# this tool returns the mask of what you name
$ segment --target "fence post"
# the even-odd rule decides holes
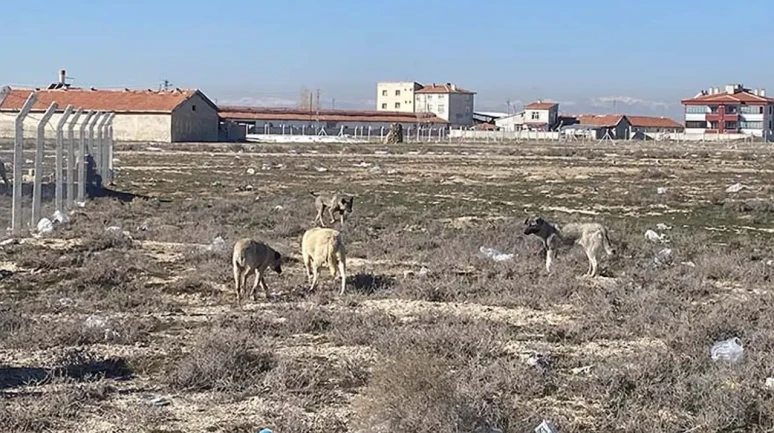
[[[24,121],[37,100],[37,94],[33,91],[27,99],[20,110],[15,119],[14,161],[13,180],[12,215],[12,222],[11,226],[13,235],[18,235],[21,231],[22,209],[23,163],[24,165],[24,158],[23,151],[24,141],[23,137],[24,133]]]
[[[32,202],[32,226],[34,227],[41,218],[41,191],[43,164],[43,160],[45,149],[44,145],[45,135],[45,128],[48,122],[58,108],[57,103],[53,101],[40,120],[37,127],[36,144],[36,149],[34,167],[33,204]]]
[[[85,172],[87,148],[87,129],[92,120],[98,115],[98,112],[88,111],[80,126],[80,137],[77,168],[78,178],[77,200],[82,203],[85,199]]]
[[[103,176],[103,182],[109,185],[113,183],[113,164],[114,142],[114,138],[113,134],[114,132],[113,125],[115,117],[115,113],[111,113],[110,118],[107,124],[106,133],[107,148],[105,152],[107,158],[104,160],[105,164],[105,175]],[[108,179],[106,183],[104,179]]]
[[[73,107],[71,105],[67,105],[56,127],[55,174],[55,210],[63,213],[63,160],[64,154],[63,150],[64,142],[64,133],[63,129],[73,111]]]
[[[82,108],[78,108],[73,115],[68,126],[67,162],[66,175],[67,179],[66,196],[66,209],[73,209],[75,191],[74,187],[75,163],[75,144],[74,129],[78,121],[82,114]]]
[[[104,183],[104,177],[102,172],[105,143],[105,127],[110,117],[110,113],[104,113],[101,119],[96,123],[96,132],[97,137],[96,146],[91,149],[91,153],[94,161],[94,170],[95,174],[99,175]]]

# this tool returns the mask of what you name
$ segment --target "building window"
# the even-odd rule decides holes
[[[382,90],[382,96],[386,96],[388,95],[388,91],[386,90]]]
[[[400,96],[401,93],[400,90],[395,90],[395,96]]]
[[[755,121],[751,122],[745,121],[743,121],[739,123],[740,130],[741,129],[752,129],[759,130],[763,129],[763,122],[761,121]]]
[[[718,126],[718,121],[710,121],[709,124],[709,129],[711,129],[715,130],[719,129]]]
[[[394,106],[397,109],[401,108],[400,107],[400,102],[396,102]]]
[[[445,95],[441,94],[439,96],[438,94],[438,99],[440,100],[444,99]]]
[[[442,113],[445,111],[445,105],[441,104],[439,104],[438,107],[438,111]]]
[[[731,130],[736,130],[737,128],[737,122],[733,121],[728,121],[724,122],[724,129]]]
[[[381,107],[383,108],[381,109],[387,109],[387,105],[386,103],[382,103]]]
[[[765,111],[763,106],[749,106],[745,105],[740,107],[740,112],[744,114],[761,114]]]
[[[196,105],[192,105],[192,111],[196,111]]]
[[[534,111],[532,112],[531,113],[531,119],[534,120],[539,120],[540,116],[539,117],[539,112],[535,111]]]
[[[738,112],[738,106],[726,106],[725,111],[726,114],[737,114]]]
[[[433,97],[433,95],[428,95],[427,94],[426,99],[431,100]]]
[[[427,105],[427,111],[429,112],[433,112],[433,105]]]
[[[703,114],[709,111],[709,108],[706,106],[696,106],[690,105],[685,107],[685,113],[698,114]]]
[[[709,108],[709,112],[714,114],[718,113],[718,106],[710,106]]]

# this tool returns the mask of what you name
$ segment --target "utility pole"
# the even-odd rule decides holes
[[[165,79],[164,79],[161,84],[159,90],[162,90],[162,87],[164,91],[168,91],[172,84],[169,80]]]
[[[336,102],[335,98],[332,98],[332,109],[335,109],[335,100]]]

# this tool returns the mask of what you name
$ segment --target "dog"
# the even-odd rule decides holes
[[[241,305],[243,295],[248,275],[253,273],[255,277],[251,291],[253,300],[257,301],[256,288],[260,284],[265,292],[266,298],[269,299],[270,295],[269,289],[264,279],[266,269],[270,268],[280,276],[282,273],[281,263],[282,259],[282,255],[264,243],[248,238],[244,238],[237,241],[234,246],[232,258],[233,271],[235,283],[236,298],[237,304]]]
[[[323,228],[325,227],[325,223],[323,219],[323,213],[327,210],[331,220],[330,223],[334,225],[335,221],[334,213],[340,213],[340,223],[344,226],[345,214],[351,214],[353,210],[353,203],[354,197],[339,197],[338,195],[334,195],[329,199],[318,195],[313,192],[309,192],[315,199],[316,216],[314,222],[315,223],[319,222]]]
[[[346,285],[346,253],[344,243],[340,232],[329,228],[313,227],[305,232],[302,238],[302,256],[308,279],[311,284],[309,291],[313,291],[318,281],[319,269],[327,263],[331,276],[335,278],[337,269],[339,271],[341,282],[340,296],[344,294]]]
[[[589,261],[589,267],[587,273],[583,276],[595,277],[599,276],[598,264],[600,249],[603,248],[608,255],[614,255],[615,251],[610,240],[607,228],[599,223],[569,223],[561,227],[557,225],[550,223],[539,217],[526,218],[524,223],[526,227],[523,231],[525,235],[533,234],[541,238],[546,256],[546,269],[550,274],[553,261],[559,248],[563,246],[570,246],[574,244],[580,244],[584,249]]]

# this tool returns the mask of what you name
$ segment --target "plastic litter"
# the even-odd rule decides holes
[[[418,270],[417,276],[421,277],[425,277],[428,275],[429,271],[429,269],[424,266],[423,265],[419,271]]]
[[[766,379],[765,384],[766,387],[772,389],[770,388],[774,388],[774,378],[772,377],[770,377]]]
[[[744,351],[741,340],[737,337],[732,337],[732,338],[714,343],[710,351],[712,360],[716,362],[721,361],[733,363],[739,363],[743,358],[743,353]]]
[[[657,194],[661,194],[659,195],[665,194],[669,190],[665,187],[658,187],[657,190]]]
[[[64,214],[60,211],[56,210],[58,211],[55,211],[52,218],[54,222],[58,223],[59,224],[63,224],[69,222],[69,218]]]
[[[483,255],[493,260],[498,262],[511,260],[514,258],[514,254],[507,254],[503,253],[496,249],[487,247],[481,246],[479,250]]]
[[[225,249],[225,241],[221,236],[217,236],[207,248],[210,251],[221,251]]]
[[[660,266],[665,265],[672,263],[673,257],[672,249],[668,248],[664,248],[657,253],[654,259],[655,264]]]
[[[535,429],[535,433],[558,433],[558,430],[554,424],[550,421],[544,419]]]
[[[53,222],[47,218],[43,217],[38,223],[36,228],[38,233],[41,234],[49,233],[53,231]]]
[[[656,223],[656,228],[660,230],[671,230],[672,228],[672,227],[664,223],[658,223],[657,225]]]
[[[665,236],[666,235],[660,234],[650,229],[646,231],[644,235],[647,240],[653,242],[667,243],[668,241]]]
[[[739,183],[738,183],[728,186],[725,192],[734,193],[738,192],[747,187]]]
[[[250,175],[254,175],[256,171],[255,170],[254,168],[248,168],[247,170],[247,174]]]

